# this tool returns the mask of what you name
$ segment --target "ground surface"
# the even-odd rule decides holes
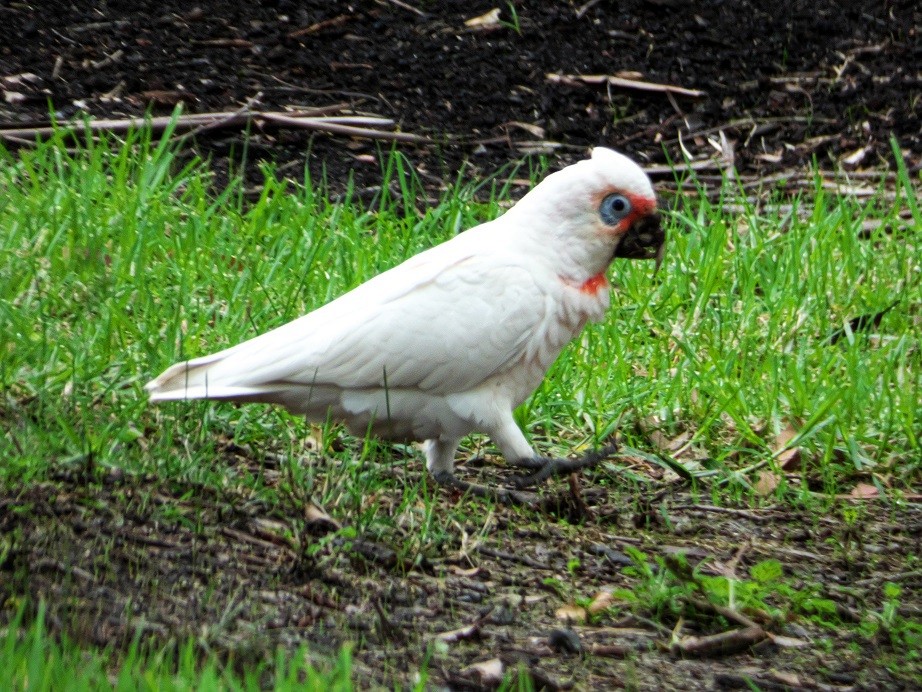
[[[586,508],[549,507],[546,519],[501,508],[484,525],[480,515],[469,526],[455,525],[449,537],[401,555],[383,541],[360,534],[352,541],[323,539],[335,526],[315,508],[306,513],[303,505],[268,507],[241,493],[190,487],[168,488],[159,479],[130,480],[111,474],[96,484],[65,477],[0,497],[0,535],[6,535],[5,583],[15,592],[47,598],[50,627],[101,646],[128,642],[139,631],[159,639],[192,636],[208,650],[233,652],[238,662],[261,658],[271,642],[291,647],[306,641],[315,655],[334,655],[340,643],[355,642],[355,678],[362,687],[412,684],[412,673],[427,659],[432,681],[459,689],[491,689],[469,665],[498,658],[505,670],[526,669],[539,687],[593,689],[759,688],[764,689],[900,689],[913,687],[905,650],[882,631],[875,636],[858,635],[853,628],[869,612],[885,612],[884,583],[896,583],[903,589],[898,618],[919,618],[918,604],[910,594],[922,588],[922,572],[906,569],[918,549],[922,527],[918,512],[873,505],[834,509],[826,516],[792,510],[719,508],[678,489],[661,493],[653,509],[618,489],[585,491]],[[638,595],[644,612],[677,581],[655,579],[663,568],[654,561],[682,551],[702,574],[750,578],[751,567],[776,559],[784,572],[784,583],[802,593],[766,597],[766,606],[787,608],[799,598],[803,611],[768,617],[765,612],[748,612],[779,640],[761,641],[750,651],[738,623],[722,621],[676,597],[683,620],[666,608],[653,620],[632,615],[631,603],[617,598],[591,622],[567,622],[560,608],[577,611],[602,593],[624,588]],[[710,643],[704,656],[670,649],[674,641],[693,647],[693,636],[736,631],[726,649]],[[631,547],[643,551],[653,573],[647,583],[625,573]],[[424,521],[422,506],[389,508],[409,532]],[[575,633],[583,654],[555,644],[565,630]],[[253,463],[234,445],[224,459],[233,465]],[[818,627],[818,619],[848,623],[839,627]],[[880,663],[889,660],[901,671],[896,676]]]
[[[0,11],[6,35],[18,38],[0,45],[0,72],[7,103],[0,103],[0,121],[23,123],[47,120],[49,101],[61,118],[86,112],[99,117],[169,112],[180,101],[187,113],[235,110],[261,93],[256,109],[342,106],[341,111],[370,113],[394,119],[404,131],[430,136],[434,144],[403,148],[427,183],[454,178],[460,168],[470,176],[491,172],[533,150],[578,159],[590,145],[605,144],[629,151],[651,165],[682,160],[683,152],[700,159],[716,154],[707,140],[725,134],[740,172],[764,175],[792,169],[816,157],[822,166],[846,160],[849,167],[877,167],[893,159],[887,142],[892,133],[910,156],[910,167],[919,166],[922,143],[919,109],[922,96],[922,10],[911,0],[866,3],[798,2],[680,2],[673,0],[583,3],[514,3],[454,2],[429,3],[356,2],[345,5],[322,2],[204,3],[94,2],[5,4]],[[300,180],[307,148],[315,177],[325,170],[332,185],[340,189],[352,170],[362,188],[381,183],[375,143],[271,128],[250,139],[248,159],[274,159],[289,164],[282,172]],[[696,98],[633,89],[550,81],[547,74],[616,75],[706,92]],[[227,155],[241,159],[240,133],[219,131],[198,138],[198,150],[224,168]],[[464,24],[498,5],[499,21],[477,29]]]
[[[81,113],[111,117],[168,112],[181,100],[186,113],[235,110],[260,93],[259,108],[342,106],[337,110],[393,117],[404,131],[429,136],[434,144],[401,147],[427,184],[488,172],[531,151],[578,159],[590,145],[606,144],[630,151],[650,165],[681,158],[680,140],[695,159],[711,157],[723,131],[740,172],[754,176],[782,175],[816,157],[820,164],[872,169],[888,165],[892,133],[917,171],[922,153],[919,115],[922,11],[916,2],[778,4],[650,0],[612,4],[516,3],[517,15],[500,5],[502,24],[471,30],[463,22],[491,10],[493,3],[409,3],[424,14],[391,2],[206,4],[143,2],[6,3],[0,9],[5,35],[18,37],[0,45],[0,122],[26,125],[47,120],[48,101],[62,118]],[[851,628],[821,628],[802,614],[789,622],[757,621],[786,640],[700,659],[668,651],[672,634],[631,616],[602,615],[592,624],[572,624],[588,657],[553,649],[548,633],[567,626],[557,615],[558,608],[625,584],[628,546],[661,558],[683,548],[707,572],[747,576],[749,568],[772,557],[804,584],[825,584],[817,597],[835,602],[838,621],[851,622],[884,610],[883,584],[890,581],[918,594],[922,576],[905,565],[921,550],[919,513],[870,503],[853,512],[848,500],[821,518],[786,509],[712,509],[682,488],[665,486],[648,508],[617,488],[588,492],[590,508],[548,509],[547,517],[499,507],[490,523],[452,527],[452,538],[399,555],[387,538],[362,535],[353,543],[323,539],[333,527],[295,507],[266,507],[233,490],[162,486],[154,479],[61,477],[28,489],[5,489],[0,497],[2,588],[49,599],[51,627],[103,645],[130,639],[138,627],[158,638],[194,635],[213,648],[260,655],[268,639],[286,644],[308,641],[319,655],[356,641],[356,676],[365,683],[406,684],[430,651],[432,680],[459,688],[480,684],[466,666],[498,656],[507,668],[520,664],[549,686],[573,682],[583,688],[746,687],[748,676],[764,689],[897,688],[911,684],[879,663],[902,652],[884,637],[857,636]],[[340,190],[353,170],[360,188],[373,189],[380,178],[375,142],[269,127],[250,136],[247,160],[276,159],[283,174],[298,178],[305,162]],[[703,98],[549,80],[547,73],[616,75],[705,91]],[[222,171],[241,156],[243,139],[238,131],[221,130],[197,136],[194,148]],[[677,638],[737,627],[704,614],[687,613]],[[417,508],[393,507],[413,533]],[[232,449],[224,463],[263,465]],[[904,599],[902,617],[919,618],[918,604]]]

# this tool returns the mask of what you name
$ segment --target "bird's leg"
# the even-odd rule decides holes
[[[536,505],[538,498],[535,494],[502,487],[493,487],[472,483],[459,479],[451,471],[441,471],[433,474],[433,478],[439,485],[454,488],[464,493],[469,493],[474,496],[488,498],[504,504],[517,505]]]
[[[480,497],[489,498],[507,504],[523,504],[528,505],[537,503],[537,497],[530,493],[525,493],[507,488],[494,488],[461,480],[454,475],[454,455],[460,440],[449,437],[449,439],[429,439],[424,444],[424,448],[427,459],[427,467],[433,478],[438,484]]]
[[[513,476],[510,480],[514,487],[519,488],[531,487],[551,477],[593,467],[616,452],[618,448],[614,443],[606,446],[599,450],[586,453],[582,457],[575,459],[533,457],[526,459],[520,459],[510,463],[514,465],[530,469],[538,469],[535,473],[528,475]]]
[[[510,409],[509,415],[500,420],[497,425],[489,430],[490,436],[500,448],[508,464],[535,471],[534,473],[512,477],[510,480],[514,487],[521,488],[531,487],[553,476],[570,473],[594,466],[618,450],[616,444],[609,444],[599,450],[589,452],[577,459],[549,458],[538,456],[529,444],[521,430],[517,425]]]

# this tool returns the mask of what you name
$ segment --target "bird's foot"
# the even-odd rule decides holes
[[[459,479],[452,472],[444,471],[433,475],[434,480],[440,485],[452,488],[480,497],[489,498],[504,504],[536,506],[539,498],[535,494],[514,489],[501,487],[493,487],[472,483]]]
[[[515,476],[510,479],[513,486],[518,489],[531,487],[546,480],[550,477],[574,472],[593,467],[616,452],[618,448],[617,444],[611,443],[601,449],[589,452],[577,459],[551,458],[538,457],[523,459],[511,462],[515,466],[536,470],[533,474]]]

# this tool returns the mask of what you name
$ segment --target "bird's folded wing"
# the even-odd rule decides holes
[[[467,391],[541,347],[533,342],[547,318],[547,302],[531,271],[524,266],[499,260],[494,256],[463,255],[433,272],[413,268],[414,281],[408,282],[398,266],[314,312],[225,351],[174,366],[147,386],[154,398],[173,398],[184,387],[206,386],[219,398],[245,397],[249,393],[278,391],[288,386],[331,385],[347,389],[406,388],[438,393]]]

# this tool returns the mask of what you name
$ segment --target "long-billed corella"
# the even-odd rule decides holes
[[[355,435],[373,434],[387,440],[422,441],[428,468],[436,481],[483,494],[509,495],[504,489],[494,490],[458,480],[453,473],[455,453],[463,437],[474,431],[487,433],[509,463],[530,470],[512,481],[518,487],[533,485],[553,475],[592,466],[612,451],[609,447],[576,459],[551,459],[538,456],[515,421],[512,411],[535,390],[565,345],[581,332],[587,321],[603,321],[610,303],[607,270],[614,258],[661,259],[664,238],[651,181],[637,164],[611,149],[595,148],[589,158],[549,175],[499,218],[477,226],[394,267],[309,314],[231,348],[174,365],[146,385],[152,401],[204,399],[279,404],[314,421],[341,420]]]

